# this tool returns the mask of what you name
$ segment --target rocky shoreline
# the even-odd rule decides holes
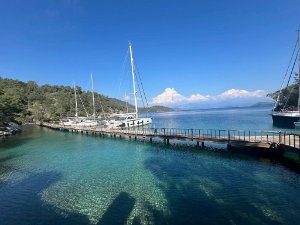
[[[2,127],[0,127],[0,137],[3,137],[11,135],[16,133],[20,131],[20,128],[18,124],[11,122],[7,124]]]

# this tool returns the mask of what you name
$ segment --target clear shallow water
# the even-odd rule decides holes
[[[300,217],[300,175],[284,167],[264,159],[256,159],[231,153],[211,151],[189,150],[174,146],[166,147],[155,144],[75,134],[30,126],[25,128],[22,134],[8,139],[0,144],[0,224],[156,224],[282,224],[298,224]],[[162,119],[164,115],[160,114],[154,125],[167,121],[170,117]],[[177,116],[177,127],[182,126]]]

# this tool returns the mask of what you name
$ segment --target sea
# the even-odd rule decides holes
[[[300,224],[300,176],[299,172],[273,160],[208,147],[204,149],[179,145],[164,145],[160,143],[150,143],[142,140],[138,141],[58,131],[31,125],[22,126],[22,133],[0,140],[0,224],[4,225],[103,224],[202,224],[235,225]],[[272,125],[271,109],[267,107],[239,108],[179,111],[153,114],[153,127],[190,128],[265,130],[282,130]]]

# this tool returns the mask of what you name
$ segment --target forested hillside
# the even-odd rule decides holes
[[[35,81],[24,82],[0,77],[0,127],[3,123],[12,122],[22,123],[25,122],[42,121],[57,120],[69,116],[74,116],[75,112],[75,99],[74,88],[69,86],[45,85],[39,86]],[[131,112],[134,106],[128,105],[124,102],[117,99],[107,97],[97,93],[95,93],[95,102],[96,114],[97,116],[109,113],[127,112],[127,106]],[[77,92],[78,108],[79,116],[91,115],[93,111],[92,102],[92,93],[88,91],[83,91],[80,87],[76,87]],[[141,112],[168,111],[173,110],[167,107],[158,106],[154,106],[149,108],[141,110]]]
[[[279,90],[273,93],[269,93],[267,96],[272,98],[276,101],[278,97],[279,93],[280,94],[279,103],[276,110],[280,111],[283,110],[298,110],[298,106],[299,88],[299,84],[298,75],[296,72],[294,79],[295,79],[294,83],[282,89],[281,94]]]
[[[45,85],[39,86],[35,81],[24,82],[16,80],[3,78],[0,77],[0,123],[3,123],[11,121],[15,121],[19,123],[26,121],[56,120],[68,116],[74,116],[75,112],[75,108],[74,91],[73,87],[65,86],[55,86]],[[106,97],[95,92],[95,102],[96,114],[99,115],[104,112],[109,113],[114,112],[118,112],[127,110],[126,103],[116,99]],[[86,111],[90,116],[92,113],[92,93],[84,91],[79,87],[76,87],[78,95],[78,108],[80,116],[86,116]]]

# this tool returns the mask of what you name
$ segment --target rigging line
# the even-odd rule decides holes
[[[289,77],[288,82],[286,87],[288,87],[289,81],[290,83],[291,75],[293,74],[294,68],[296,64],[298,57],[298,55],[296,55],[295,60],[293,64],[291,72]]]
[[[296,56],[295,59],[291,72],[289,78],[286,88],[286,90],[290,81],[291,76],[294,70],[295,65],[297,61],[298,56]],[[295,85],[290,92],[288,97],[283,108],[283,110],[284,110],[288,101],[290,97],[292,92],[296,86],[297,85]]]
[[[144,89],[142,80],[140,74],[137,64],[135,63],[135,67],[137,72],[138,77],[137,75],[139,82],[141,83],[142,91],[144,92],[142,92],[145,99],[145,101],[148,108],[148,103],[146,95]],[[135,57],[134,60],[136,62]]]
[[[146,104],[146,107],[145,106],[144,104],[144,108],[148,108],[146,110],[146,111],[149,115],[150,111],[149,113],[149,107],[148,100],[146,96],[146,95],[143,84],[140,74],[138,67],[136,64],[135,62],[135,65],[137,73],[138,76],[137,76],[140,83],[141,83],[142,91]]]
[[[138,79],[137,78],[138,83],[137,81],[140,97],[141,96],[142,103],[144,108],[145,108],[145,104],[144,101],[141,90],[140,84]]]
[[[144,99],[142,94],[143,94],[141,90],[140,84],[139,80],[139,71],[138,71],[136,63],[135,64],[134,62],[135,71],[136,73],[134,74],[138,75],[138,76],[135,77],[138,79],[136,79],[139,92],[139,94],[141,98],[143,106],[144,109],[145,107]],[[135,58],[134,61],[135,62]]]
[[[139,87],[140,86],[142,87],[143,95],[141,93],[143,105],[144,110],[145,109],[147,110],[145,110],[146,112],[146,116],[148,117],[150,113],[149,111],[149,107],[145,92],[144,90],[142,81],[139,72],[138,75],[138,80],[140,83]],[[144,100],[145,98],[146,106],[145,105],[143,98]]]
[[[137,69],[136,75],[137,73],[137,81],[139,86],[141,98],[145,99],[145,103],[146,101],[145,94],[142,89],[142,84],[139,71]]]
[[[122,84],[124,80],[124,76],[125,78],[127,74],[127,72],[125,72],[126,68],[126,62],[128,58],[129,49],[128,47],[125,55],[126,56],[124,56],[122,65],[121,70],[121,76],[118,89],[117,93],[119,94],[121,87]]]
[[[281,85],[279,94],[277,98],[276,105],[278,104],[279,99],[282,92],[283,86],[285,82],[290,66],[293,58],[294,58],[294,56],[297,46],[299,40],[297,39],[299,38],[297,38],[293,51],[291,58],[290,58],[288,66],[286,70],[285,75],[284,77]]]
[[[141,79],[139,72],[138,75],[141,85],[144,96],[146,102],[146,106],[149,107],[148,101],[146,96],[146,92],[145,94],[143,83]]]
[[[77,92],[82,105],[87,116],[88,118],[88,113],[85,107],[81,97],[79,93],[80,92]]]

